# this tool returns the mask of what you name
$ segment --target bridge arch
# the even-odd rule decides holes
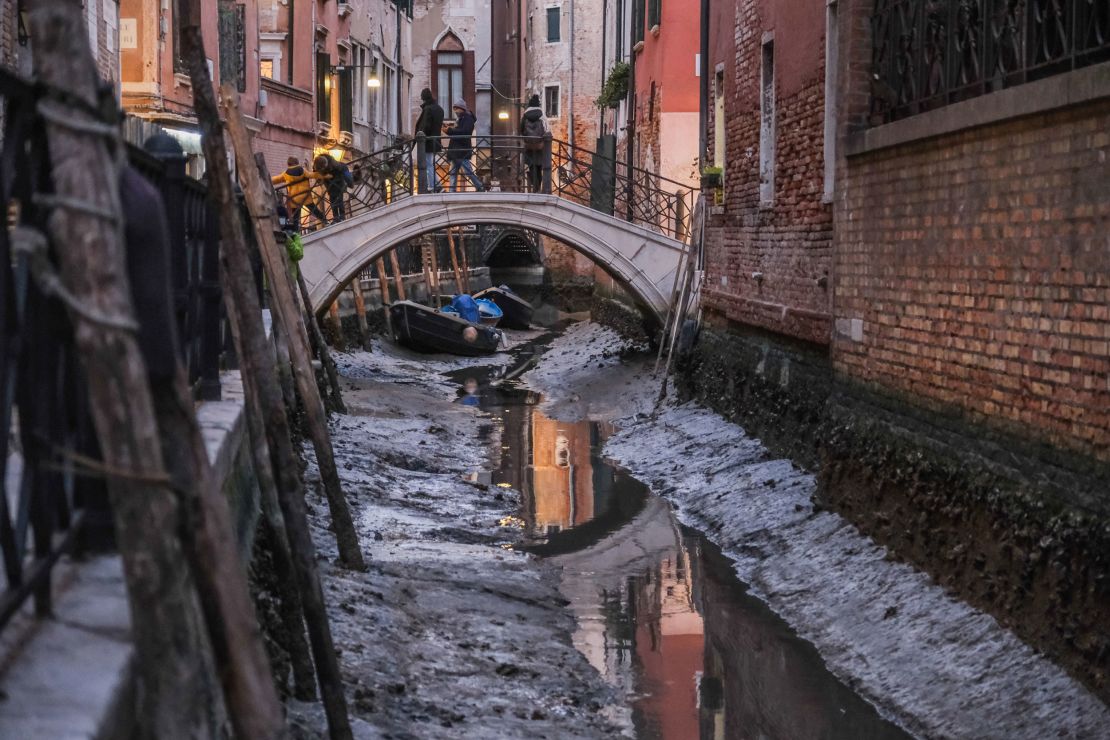
[[[319,312],[329,305],[364,266],[400,244],[430,232],[472,224],[496,224],[536,231],[558,240],[591,257],[629,291],[645,311],[661,323],[669,305],[675,277],[686,245],[666,236],[554,195],[515,193],[462,193],[454,194],[427,194],[406,198],[306,236],[305,255],[300,264],[313,310]]]

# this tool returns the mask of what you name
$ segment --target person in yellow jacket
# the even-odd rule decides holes
[[[271,177],[275,185],[284,185],[288,212],[293,224],[299,229],[301,222],[301,212],[304,207],[323,224],[326,220],[325,216],[318,206],[313,193],[313,181],[327,179],[328,175],[305,169],[296,157],[292,156],[287,160],[287,169],[281,174]]]

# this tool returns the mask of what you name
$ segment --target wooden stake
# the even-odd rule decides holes
[[[449,250],[449,254],[455,279],[456,293],[461,293],[468,292],[464,284],[456,250],[454,237],[450,226],[447,230],[447,238]]]
[[[435,294],[435,290],[431,273],[431,258],[426,240],[422,240],[421,247],[421,260],[425,283],[428,295],[428,305],[434,308],[438,308],[438,300]]]
[[[250,145],[250,139],[239,107],[238,94],[229,83],[221,87],[228,132],[234,147],[238,174],[255,227],[256,237],[273,296],[273,306],[277,319],[285,329],[293,362],[294,379],[305,407],[307,421],[328,501],[342,566],[364,570],[365,564],[349,509],[340,482],[334,460],[324,407],[314,376],[306,328],[298,309],[298,303],[291,290],[284,250],[279,248],[274,237],[276,226],[272,188],[263,188]]]
[[[436,235],[429,235],[428,237],[431,268],[434,283],[435,299],[434,305],[438,308],[441,303],[441,298],[442,292],[440,280],[440,275],[438,263],[438,245]]]
[[[398,300],[402,301],[406,300],[406,295],[402,272],[401,271],[396,251],[396,248],[390,250],[390,255],[391,265],[394,276],[396,291],[398,296]]]
[[[460,251],[462,262],[462,268],[465,287],[463,291],[469,294],[471,292],[470,283],[470,271],[466,246],[461,236],[460,239]]]
[[[389,281],[389,277],[386,272],[385,263],[383,258],[379,257],[376,261],[376,265],[378,273],[384,319],[388,336],[392,338],[393,334],[392,327],[392,322],[389,308],[390,304]]]
[[[337,369],[327,344],[312,312],[307,308],[310,300],[302,273],[298,272],[296,280],[297,284],[297,290],[301,298],[301,308],[305,324],[309,327],[312,345],[323,366],[334,408],[339,413],[347,413],[346,408],[342,398]]]
[[[346,343],[340,316],[339,301],[337,299],[330,304],[328,312],[329,318],[336,343],[336,349],[341,351],[345,349]]]
[[[209,187],[224,206],[220,211],[222,276],[227,290],[225,297],[238,348],[246,396],[257,399],[273,467],[285,528],[289,541],[330,735],[333,740],[349,740],[352,736],[343,688],[316,565],[315,547],[309,530],[302,483],[282,395],[273,366],[274,354],[266,340],[244,227],[237,206],[232,207],[230,171],[219,114],[207,69],[199,27],[199,0],[184,0],[191,23],[182,29],[183,38],[191,44],[194,104],[204,135],[202,139],[209,168]]]
[[[361,283],[361,275],[356,275],[350,285],[355,308],[359,339],[360,346],[367,351],[371,349],[369,328],[368,328],[366,308]]]
[[[219,696],[210,691],[211,670],[193,587],[197,588],[230,719],[239,738],[272,738],[285,736],[284,720],[259,635],[244,572],[240,566],[226,500],[212,480],[206,452],[181,367],[153,394],[135,333],[138,326],[127,276],[119,182],[124,150],[113,127],[87,111],[98,109],[96,67],[88,49],[85,22],[77,4],[64,0],[39,0],[32,7],[33,64],[39,81],[85,104],[87,108],[41,98],[52,162],[52,197],[59,199],[48,220],[67,294],[76,346],[88,379],[90,409],[105,467],[118,544],[127,581],[140,680],[137,734],[143,736],[173,738],[220,736]],[[164,447],[176,448],[169,470],[165,465]]]

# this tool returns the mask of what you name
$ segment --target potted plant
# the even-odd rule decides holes
[[[625,99],[628,93],[630,67],[627,62],[619,61],[614,64],[607,77],[600,94],[595,103],[600,110],[618,107],[621,101]]]
[[[701,187],[704,189],[721,189],[723,186],[723,167],[719,166],[707,166],[703,168],[701,175]]]

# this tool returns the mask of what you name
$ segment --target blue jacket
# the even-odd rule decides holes
[[[472,157],[472,137],[476,122],[475,116],[468,111],[459,116],[454,126],[449,128],[446,133],[450,138],[448,149],[448,158],[453,159],[466,159]]]

